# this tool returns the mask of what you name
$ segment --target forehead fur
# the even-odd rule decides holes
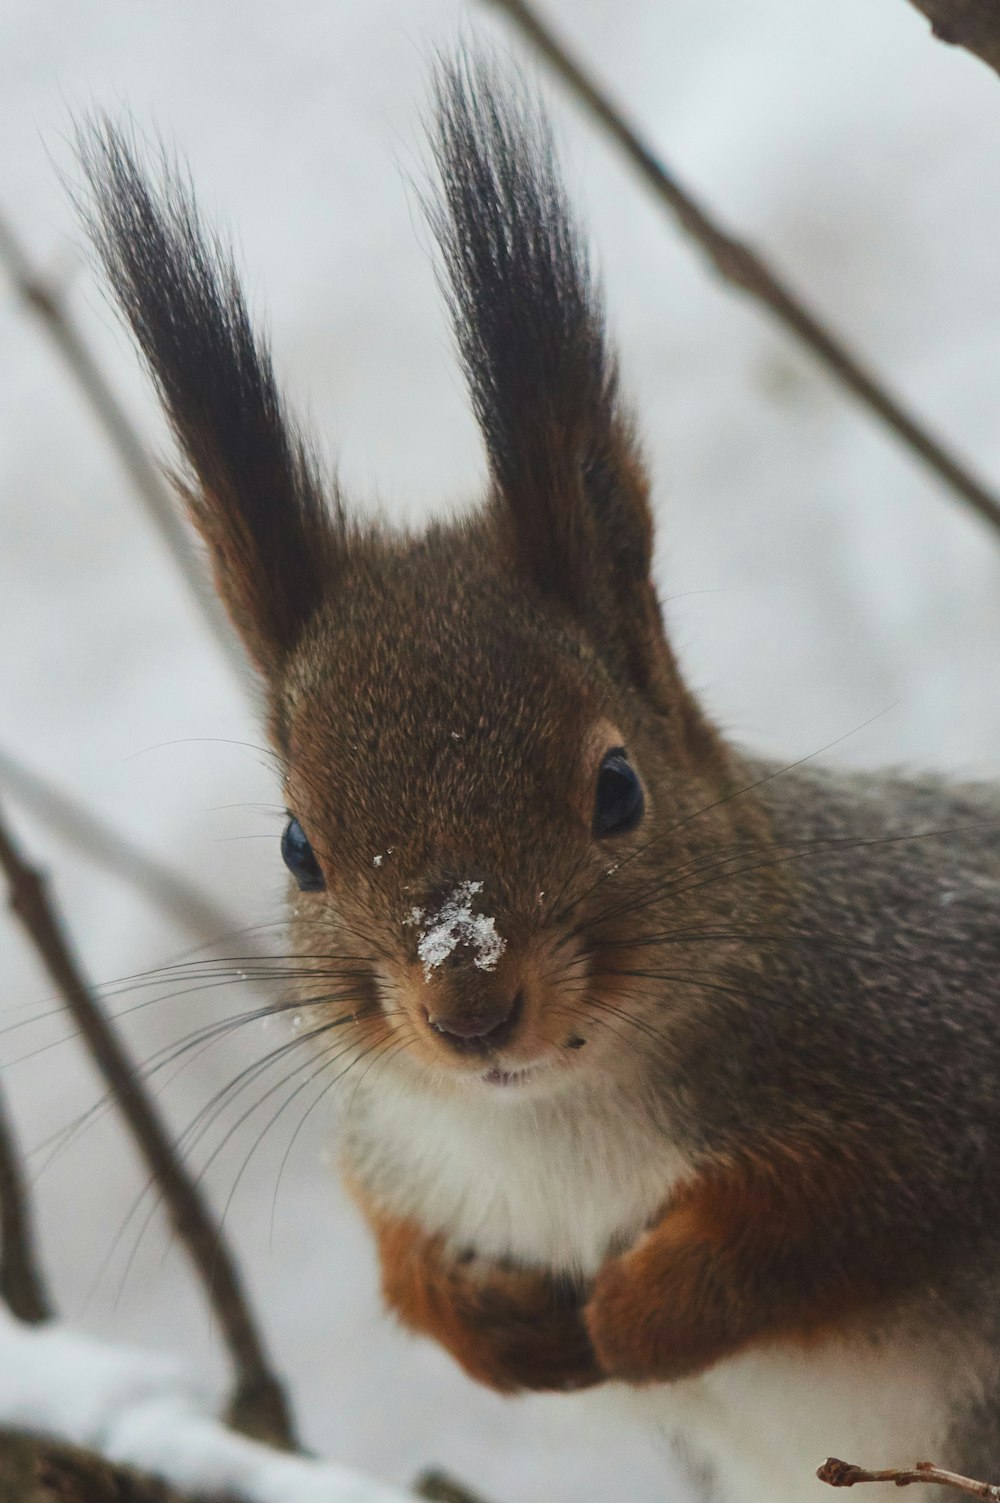
[[[475,841],[495,821],[558,816],[552,802],[570,788],[576,770],[573,750],[616,695],[606,671],[566,616],[527,594],[513,569],[498,568],[498,540],[492,528],[469,524],[406,543],[374,537],[353,547],[347,571],[293,661],[279,702],[280,733],[289,763],[291,788],[325,824],[357,826],[359,817],[371,822],[371,839],[393,844],[408,840]]]

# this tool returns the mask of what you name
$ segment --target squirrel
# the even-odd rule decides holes
[[[218,590],[260,678],[289,813],[280,850],[293,878],[290,932],[301,970],[295,989],[316,1048],[342,1076],[344,1179],[375,1236],[385,1302],[404,1325],[439,1342],[473,1378],[503,1393],[623,1387],[726,1501],[817,1497],[814,1467],[830,1451],[886,1467],[924,1456],[970,1474],[1000,1477],[1000,1006],[1000,798],[990,786],[767,762],[724,739],[687,685],[667,635],[654,581],[651,488],[606,328],[602,293],[559,177],[544,111],[488,59],[466,55],[438,64],[432,144],[441,186],[430,210],[455,337],[488,461],[488,494],[458,520],[405,534],[353,514],[280,398],[267,343],[253,328],[230,252],[204,225],[184,180],[144,169],[127,134],[105,123],[86,142],[93,236],[112,289],[151,373],[185,462],[176,484],[207,549]]]

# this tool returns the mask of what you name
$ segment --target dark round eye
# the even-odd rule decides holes
[[[636,773],[630,764],[623,748],[614,748],[605,755],[598,775],[593,829],[596,837],[627,833],[637,827],[642,818],[644,810],[644,796],[642,786]]]
[[[296,818],[290,817],[282,836],[281,845],[282,858],[301,889],[305,891],[321,890],[325,885],[323,876],[309,841],[301,825]]]

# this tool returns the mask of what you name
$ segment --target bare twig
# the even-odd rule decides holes
[[[990,1500],[990,1503],[1000,1503],[1000,1486],[976,1480],[939,1468],[930,1462],[918,1462],[913,1469],[898,1469],[868,1470],[835,1458],[828,1458],[817,1471],[818,1479],[835,1487],[850,1487],[858,1483],[891,1482],[900,1487],[916,1483],[927,1483],[950,1487],[976,1497]]]
[[[180,875],[162,864],[99,819],[72,796],[28,768],[0,747],[0,783],[38,819],[87,857],[103,866],[112,874],[143,893],[179,925],[210,945],[226,935],[240,930],[239,922]],[[247,955],[256,954],[259,948],[250,936],[244,942]]]
[[[618,107],[525,0],[487,0],[507,15],[542,55],[590,113],[615,140],[659,199],[671,210],[683,229],[703,247],[720,276],[767,308],[818,358],[822,365],[883,421],[899,440],[996,529],[1000,530],[1000,500],[904,406],[877,375],[862,363],[749,246],[731,236],[686,189],[642,139]]]
[[[234,1260],[199,1189],[186,1172],[130,1060],[84,980],[60,920],[48,896],[43,877],[23,860],[0,816],[0,864],[9,885],[11,907],[21,921],[49,975],[63,997],[89,1051],[114,1096],[147,1167],[155,1178],[172,1222],[199,1273],[227,1343],[237,1374],[237,1389],[231,1406],[232,1424],[248,1433],[289,1448],[294,1445],[293,1428],[282,1386],[272,1372]]]
[[[38,318],[71,371],[117,453],[138,494],[242,686],[247,682],[246,662],[228,626],[180,516],[173,494],[138,436],[76,323],[56,290],[37,272],[9,224],[0,216],[0,257],[22,302]]]
[[[23,1321],[34,1324],[50,1319],[52,1312],[36,1252],[31,1210],[6,1101],[0,1093],[0,1295],[13,1315]]]
[[[88,1450],[48,1437],[0,1429],[0,1503],[222,1503],[221,1494],[193,1496],[132,1468],[112,1463]]]
[[[1000,74],[1000,3],[996,0],[910,0],[911,4],[924,15],[931,24],[933,33],[940,41],[965,48]]]
[[[429,1468],[419,1474],[413,1486],[414,1492],[429,1503],[486,1503],[482,1495],[469,1489],[464,1484],[440,1469]]]

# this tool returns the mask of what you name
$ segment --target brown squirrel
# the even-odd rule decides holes
[[[458,345],[489,462],[489,495],[460,521],[405,536],[350,515],[279,399],[267,345],[253,330],[229,253],[203,228],[188,189],[174,173],[150,185],[127,138],[108,125],[85,149],[97,248],[167,410],[187,467],[178,485],[207,546],[221,595],[261,677],[290,813],[281,851],[298,885],[290,921],[310,1035],[345,1074],[343,1154],[347,1180],[377,1239],[386,1302],[405,1324],[440,1341],[473,1377],[504,1392],[629,1384],[727,1499],[817,1496],[813,1467],[830,1451],[884,1467],[923,1456],[976,1475],[1000,1475],[1000,1007],[1000,800],[990,788],[767,764],[724,741],[687,688],[666,636],[651,571],[653,524],[646,473],[606,337],[601,297],[558,179],[546,123],[518,86],[498,83],[491,65],[467,58],[439,69],[433,144],[442,187],[433,214]]]

